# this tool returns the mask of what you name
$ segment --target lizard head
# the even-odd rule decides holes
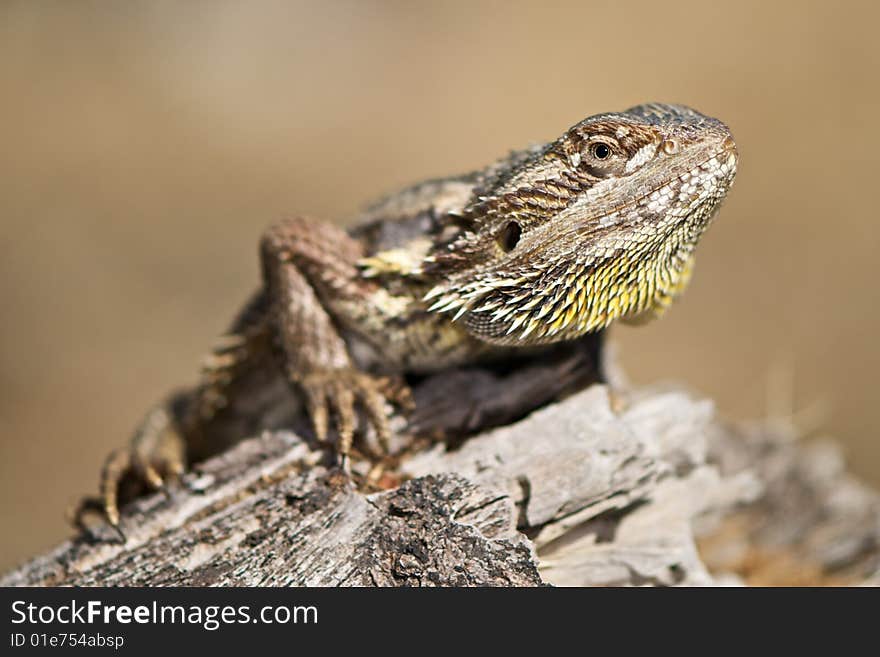
[[[684,106],[652,104],[586,118],[550,144],[515,154],[491,168],[460,215],[452,234],[438,238],[422,268],[436,285],[426,296],[432,312],[451,312],[472,335],[496,344],[546,343],[573,338],[605,327],[616,319],[633,319],[661,312],[684,287],[689,275],[695,246],[733,183],[738,155],[731,133],[723,123]]]

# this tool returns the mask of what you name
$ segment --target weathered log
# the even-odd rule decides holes
[[[102,528],[69,541],[0,578],[2,585],[373,585],[655,585],[880,583],[880,496],[847,474],[835,446],[805,445],[764,427],[741,428],[717,421],[712,404],[677,390],[626,390],[597,384],[534,412],[517,422],[481,433],[456,447],[440,443],[408,454],[378,478],[394,488],[369,493],[356,489],[351,479],[326,466],[324,454],[289,431],[266,431],[197,466],[170,498],[157,494],[136,500],[126,508],[122,527],[128,540],[122,545]],[[526,396],[545,386],[569,386],[572,361],[563,360],[511,382]],[[447,399],[445,419],[462,410],[462,402],[449,401],[449,391],[467,380],[481,382],[470,393],[494,384],[473,372],[432,383],[436,401]],[[356,482],[377,479],[363,461],[356,469]],[[455,421],[465,422],[470,410]]]

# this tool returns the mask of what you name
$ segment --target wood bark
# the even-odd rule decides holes
[[[126,507],[122,527],[128,540],[120,545],[104,527],[71,539],[0,578],[1,585],[169,585],[348,586],[427,585],[532,586],[543,585],[880,584],[880,496],[847,473],[838,449],[831,443],[803,444],[787,432],[764,426],[735,426],[717,419],[712,403],[676,389],[630,389],[614,377],[614,393],[606,385],[594,384],[504,426],[482,432],[458,445],[436,444],[410,451],[379,479],[392,488],[368,493],[326,463],[325,454],[290,431],[265,431],[198,465],[169,497],[156,494],[136,500]],[[562,358],[522,375],[499,378],[488,372],[456,372],[425,383],[415,392],[443,423],[463,424],[475,417],[466,400],[479,395],[494,400],[496,414],[507,419],[517,414],[499,401],[509,388],[516,399],[571,386],[574,360]],[[366,461],[355,466],[357,482],[369,478]]]

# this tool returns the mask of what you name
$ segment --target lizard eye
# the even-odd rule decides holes
[[[601,178],[607,177],[618,172],[624,163],[618,155],[621,151],[621,147],[609,138],[599,138],[589,143],[585,152],[585,157],[581,168],[591,175]]]
[[[516,221],[510,221],[505,226],[499,235],[498,242],[502,249],[506,252],[512,251],[516,246],[521,236],[521,227]]]
[[[604,160],[608,159],[611,155],[611,149],[606,143],[598,142],[591,145],[590,152],[593,157],[598,160]]]

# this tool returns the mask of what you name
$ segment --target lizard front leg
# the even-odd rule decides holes
[[[265,233],[261,242],[261,258],[265,285],[270,305],[270,316],[283,352],[285,369],[290,380],[301,390],[317,437],[324,442],[327,438],[329,418],[333,417],[339,438],[337,450],[345,467],[357,424],[356,405],[361,408],[372,425],[383,448],[387,450],[390,433],[386,405],[390,383],[387,379],[372,376],[356,368],[327,306],[334,301],[345,301],[368,306],[368,297],[374,285],[360,277],[356,264],[363,255],[362,245],[338,227],[304,218],[294,218],[274,225]]]
[[[221,336],[205,363],[199,384],[190,391],[173,396],[150,411],[135,432],[129,448],[113,451],[101,472],[100,497],[83,499],[75,514],[74,523],[83,529],[85,514],[99,512],[119,531],[119,500],[135,496],[119,492],[129,482],[135,490],[163,488],[167,481],[177,479],[190,463],[218,451],[212,447],[211,423],[239,391],[237,387],[249,370],[266,365],[267,353],[272,351],[273,337],[281,350],[284,369],[290,382],[301,391],[318,440],[326,441],[331,416],[339,438],[337,450],[346,465],[357,424],[357,406],[364,411],[384,449],[390,435],[385,398],[406,398],[406,390],[394,395],[392,382],[369,375],[356,368],[325,304],[334,299],[367,307],[367,297],[374,284],[362,280],[355,264],[362,255],[362,246],[339,228],[303,218],[282,221],[267,230],[260,244],[264,289],[247,304],[225,335]]]

